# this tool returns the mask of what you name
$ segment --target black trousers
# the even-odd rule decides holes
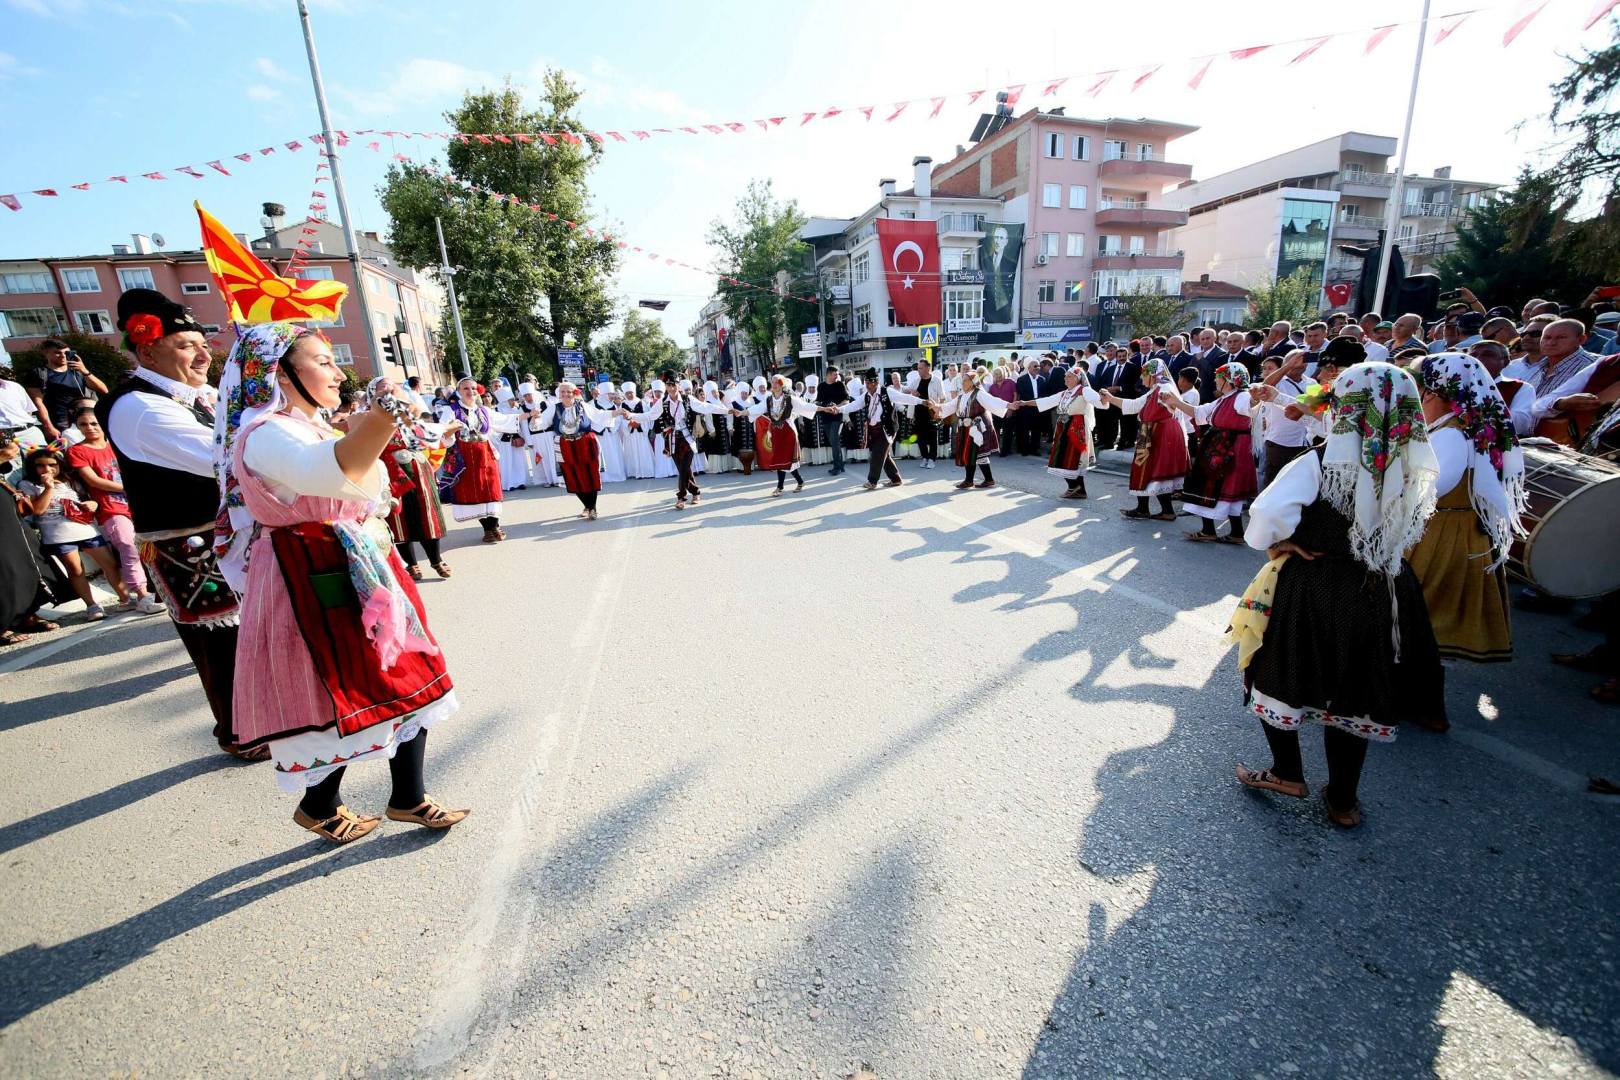
[[[929,410],[924,407],[915,407],[913,419],[913,430],[916,436],[920,456],[924,460],[938,460],[939,434],[938,426]]]
[[[237,626],[224,626],[210,629],[194,625],[185,626],[175,623],[175,628],[196,669],[215,719],[213,735],[221,747],[234,747],[240,742],[232,723],[232,701],[238,630]]]
[[[1009,456],[1013,453],[1015,440],[1014,433],[1016,429],[1016,413],[1011,416],[1005,416],[992,418],[997,437],[1000,456]]]
[[[436,567],[442,562],[439,539],[424,539],[416,541],[409,540],[396,542],[395,546],[402,560],[407,567],[416,565],[417,561],[415,549],[415,544],[420,543],[431,565]]]
[[[1093,434],[1094,443],[1098,449],[1112,449],[1118,437],[1120,413],[1114,408],[1097,408],[1095,412],[1095,426]]]
[[[1356,805],[1358,786],[1369,741],[1339,728],[1323,725],[1324,745],[1329,777],[1326,797],[1335,810],[1346,812]],[[1274,760],[1271,770],[1279,779],[1294,782],[1304,782],[1303,767],[1299,745],[1299,730],[1279,730],[1260,721]]]
[[[1138,416],[1120,414],[1118,421],[1118,449],[1130,449],[1134,447],[1139,429],[1139,421]],[[1118,410],[1108,410],[1113,413]]]
[[[672,433],[669,437],[673,439],[672,455],[678,471],[678,499],[685,500],[689,494],[693,496],[699,495],[700,491],[695,481],[692,466],[694,454],[692,449],[685,439]]]
[[[1303,445],[1295,447],[1284,446],[1268,441],[1264,444],[1265,464],[1265,482],[1263,486],[1268,486],[1286,465],[1305,452],[1308,447]]]
[[[876,485],[880,474],[886,474],[890,481],[898,482],[902,479],[892,455],[892,443],[887,432],[881,425],[874,426],[868,425],[869,441],[868,445],[869,457],[868,483]],[[919,445],[923,442],[919,432]]]
[[[1021,456],[1032,456],[1040,453],[1040,430],[1038,426],[1041,415],[1036,409],[1020,409],[1013,417],[1017,432],[1018,452]]]

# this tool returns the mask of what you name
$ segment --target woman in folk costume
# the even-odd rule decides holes
[[[501,433],[490,442],[496,450],[502,490],[525,490],[529,481],[531,453],[528,447],[527,425],[519,422],[513,431]],[[497,403],[496,409],[501,415],[516,417],[526,411],[514,393],[501,381],[493,388]]]
[[[498,543],[506,538],[499,525],[503,498],[496,452],[491,442],[491,435],[516,433],[528,413],[505,414],[481,403],[478,383],[469,377],[457,383],[457,397],[440,410],[439,420],[447,424],[453,420],[459,423],[453,443],[447,450],[439,479],[441,498],[448,497],[453,505],[452,514],[457,521],[478,520],[484,531],[483,543]]]
[[[1430,442],[1439,461],[1438,511],[1408,557],[1420,580],[1442,657],[1480,662],[1505,662],[1511,659],[1512,645],[1505,563],[1514,537],[1524,535],[1520,522],[1526,506],[1524,463],[1513,420],[1488,370],[1473,356],[1448,352],[1427,356],[1421,363],[1422,406]]]
[[[1109,393],[1103,395],[1106,402],[1119,408],[1124,415],[1138,415],[1139,423],[1129,483],[1129,493],[1137,498],[1137,506],[1120,511],[1126,518],[1174,521],[1177,515],[1172,502],[1173,494],[1182,490],[1190,463],[1186,438],[1168,402],[1180,400],[1166,363],[1161,359],[1152,359],[1143,366],[1141,378],[1150,388],[1136,399],[1122,400]],[[1148,501],[1153,497],[1159,498],[1159,514],[1153,514]]]
[[[1047,471],[1066,480],[1068,487],[1062,498],[1071,499],[1087,499],[1083,473],[1096,461],[1092,445],[1092,432],[1095,426],[1093,408],[1101,403],[1101,397],[1085,383],[1083,376],[1074,368],[1069,368],[1065,376],[1065,390],[1016,405],[1015,409],[1032,405],[1040,411],[1056,408],[1058,417]]]
[[[646,411],[635,382],[624,382],[621,387],[621,408],[627,415],[616,427],[615,433],[620,445],[627,478],[645,479],[654,477],[654,466],[651,447],[647,434],[650,422],[633,426],[633,422]]]
[[[620,408],[617,391],[611,390],[611,383],[597,383],[593,406],[608,421],[598,429],[598,447],[602,462],[601,483],[613,483],[624,482],[627,478],[622,451],[615,435],[616,428],[624,422],[617,414]]]
[[[730,422],[730,441],[731,451],[744,475],[751,475],[757,455],[757,435],[748,411],[755,399],[748,383],[739,381],[723,400],[732,407]]]
[[[596,505],[602,482],[600,444],[597,433],[609,431],[615,415],[585,403],[572,383],[565,381],[558,386],[559,402],[548,406],[538,416],[539,423],[554,434],[558,441],[561,472],[567,491],[579,498],[584,508],[580,516],[591,521],[597,518]]]
[[[831,450],[827,443],[819,415],[800,425],[802,463],[806,465],[817,465],[831,463]],[[817,404],[821,381],[815,374],[807,374],[804,380],[803,398],[812,404]]]
[[[749,408],[750,419],[754,421],[760,466],[764,469],[776,471],[778,484],[770,497],[778,497],[783,493],[786,478],[790,473],[796,482],[795,492],[802,491],[804,484],[800,471],[800,454],[795,419],[816,416],[816,406],[788,392],[786,378],[777,375],[771,381],[770,393]]]
[[[1368,741],[1393,741],[1403,718],[1430,724],[1444,719],[1443,672],[1422,589],[1403,553],[1421,536],[1434,511],[1438,462],[1428,441],[1415,382],[1405,371],[1385,363],[1364,363],[1347,370],[1336,382],[1328,441],[1288,463],[1251,505],[1246,543],[1271,557],[1233,614],[1226,641],[1238,643],[1248,710],[1260,720],[1274,760],[1266,770],[1236,766],[1241,783],[1298,798],[1307,797],[1297,730],[1306,720],[1323,725],[1329,779],[1324,795],[1330,819],[1344,827],[1360,823],[1356,794]]]
[[[450,578],[451,570],[441,557],[440,542],[446,531],[434,468],[427,458],[426,450],[452,435],[458,424],[443,426],[422,423],[419,419],[413,423],[410,435],[399,425],[381,456],[387,475],[392,502],[386,519],[390,535],[409,576],[415,581],[423,580],[415,549],[420,545],[439,578]],[[378,378],[369,383],[368,392],[372,399],[391,392],[385,379]],[[406,402],[407,412],[418,412],[413,402]]]
[[[543,428],[534,418],[548,404],[548,398],[540,389],[533,376],[527,376],[524,382],[520,384],[518,397],[529,417],[525,423],[528,460],[531,466],[531,477],[536,484],[547,487],[557,487],[560,482],[557,472],[557,453],[556,440],[549,430]]]
[[[1007,416],[1008,403],[979,388],[973,374],[963,374],[961,391],[942,402],[929,405],[938,420],[958,417],[955,462],[965,468],[965,479],[954,486],[958,489],[974,488],[974,471],[976,465],[984,477],[977,487],[986,488],[996,486],[988,460],[1000,448],[993,419]]]
[[[355,814],[342,804],[339,785],[350,763],[388,758],[393,782],[387,817],[439,829],[452,826],[469,812],[445,808],[422,789],[427,730],[458,707],[441,651],[428,631],[421,600],[374,513],[386,503],[387,476],[378,458],[396,430],[393,415],[379,404],[351,418],[348,434],[338,439],[319,411],[336,407],[344,375],[323,335],[282,322],[251,326],[241,335],[225,367],[215,431],[215,461],[221,497],[215,540],[221,568],[232,588],[243,596],[233,711],[245,745],[268,745],[282,790],[303,795],[293,820],[338,844],[357,840],[376,828],[381,818]]]
[[[732,419],[730,415],[729,402],[716,381],[710,380],[704,383],[700,397],[703,401],[719,404],[727,410],[723,413],[705,417],[712,431],[702,447],[706,455],[708,471],[713,474],[731,471],[737,465],[730,451]]]
[[[1197,455],[1182,494],[1185,508],[1202,519],[1200,532],[1184,534],[1188,540],[1234,544],[1244,544],[1243,511],[1259,490],[1251,441],[1253,403],[1248,368],[1236,360],[1217,367],[1215,374],[1217,399],[1194,407],[1180,397],[1164,396],[1163,401],[1201,427],[1197,441]],[[1222,518],[1230,521],[1230,535],[1220,538],[1215,529]]]

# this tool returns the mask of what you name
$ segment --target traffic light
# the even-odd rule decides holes
[[[380,337],[382,361],[386,365],[396,365],[398,361],[398,351],[393,335],[384,335]],[[377,371],[378,375],[386,374],[386,367]]]

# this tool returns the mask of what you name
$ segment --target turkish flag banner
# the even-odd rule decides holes
[[[1324,291],[1331,305],[1335,307],[1343,306],[1349,302],[1353,284],[1347,282],[1325,285]]]
[[[909,326],[937,323],[941,316],[940,261],[935,222],[879,218],[876,223],[882,256],[884,278],[898,324]]]

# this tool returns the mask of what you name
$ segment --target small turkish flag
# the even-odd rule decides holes
[[[1352,284],[1347,282],[1325,285],[1324,291],[1331,305],[1335,307],[1343,306],[1349,302],[1352,290]]]

